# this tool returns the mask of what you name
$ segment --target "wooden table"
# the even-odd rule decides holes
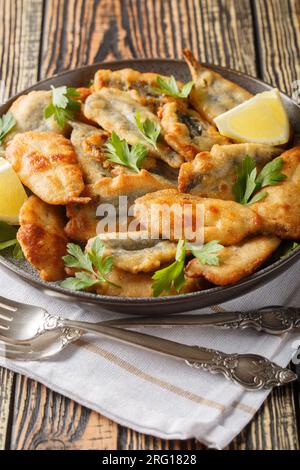
[[[189,47],[201,60],[223,65],[257,76],[291,94],[293,81],[300,78],[300,0],[294,0],[0,0],[0,53],[1,67],[0,78],[5,82],[7,98],[41,79],[62,71],[97,61],[127,58],[160,57],[182,57],[182,48]],[[202,445],[194,441],[165,441],[137,433],[123,427],[55,393],[34,381],[4,369],[0,371],[0,449],[203,449]],[[251,423],[230,445],[229,449],[300,449],[297,425],[298,394],[297,385],[274,391]]]

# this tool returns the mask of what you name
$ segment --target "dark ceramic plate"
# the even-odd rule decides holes
[[[96,304],[110,310],[132,314],[170,314],[192,310],[226,301],[238,297],[271,280],[289,268],[296,260],[300,259],[300,248],[296,248],[291,254],[275,262],[269,261],[269,265],[234,285],[223,287],[215,287],[199,292],[159,298],[131,298],[104,296],[83,292],[74,292],[61,288],[59,283],[48,283],[41,281],[33,268],[25,261],[16,261],[6,253],[2,252],[0,263],[13,273],[39,288],[43,292],[49,295],[71,301]],[[149,72],[154,71],[166,75],[173,75],[186,82],[191,79],[186,65],[183,61],[150,59],[148,60],[135,60],[96,64],[65,72],[40,82],[21,93],[26,93],[32,90],[49,89],[50,85],[59,86],[63,85],[76,86],[83,86],[89,82],[98,68],[109,68],[114,70],[128,67],[135,68],[143,72]],[[271,86],[251,77],[235,71],[216,66],[209,66],[226,77],[254,93],[270,90]],[[300,108],[287,96],[283,94],[282,97],[296,136],[300,134]],[[0,115],[6,112],[16,97],[0,107]]]

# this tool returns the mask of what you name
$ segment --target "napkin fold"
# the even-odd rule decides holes
[[[269,391],[249,392],[222,377],[188,367],[185,363],[119,343],[113,340],[93,335],[86,335],[56,356],[41,362],[15,362],[0,357],[0,365],[35,379],[48,387],[121,424],[140,432],[166,439],[182,439],[195,438],[211,448],[221,449],[227,446],[252,418],[268,395]],[[170,329],[148,328],[147,333],[192,345],[197,345],[221,350],[225,352],[250,352],[262,354],[282,366],[286,366],[294,353],[300,338],[300,334],[286,334],[279,337],[256,332],[252,330],[234,331],[195,327],[190,329],[178,327]],[[96,322],[121,316],[105,310],[99,306],[85,306],[60,300],[44,295],[37,289],[14,277],[0,268],[0,296],[43,307],[50,313],[69,318]],[[299,276],[300,261],[286,272],[268,284],[240,298],[212,308],[206,308],[194,313],[228,310],[245,310],[270,305],[300,305]]]

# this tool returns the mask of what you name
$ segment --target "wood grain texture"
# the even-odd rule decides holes
[[[44,386],[22,376],[18,376],[16,384],[14,415],[14,424],[11,443],[11,449],[51,450],[94,449],[112,449],[117,447],[117,425],[96,413],[89,410],[62,396],[51,391]]]
[[[0,78],[1,82],[0,95],[0,102],[19,91],[31,85],[37,80],[38,74],[38,63],[40,47],[40,40],[42,20],[42,0],[0,0]],[[0,449],[3,449],[7,442],[9,445],[11,419],[10,412],[13,401],[13,373],[0,368]]]
[[[13,404],[13,380],[14,376],[13,372],[3,368],[0,368],[0,450],[4,450],[6,445],[7,440],[10,434],[10,424],[11,412]]]
[[[259,55],[261,74],[263,79],[291,95],[293,91],[293,82],[300,79],[300,4],[299,0],[255,0],[254,5],[255,20],[257,27],[257,36],[259,44]],[[300,84],[299,86],[299,99],[300,97]]]
[[[280,13],[292,10],[293,15],[290,35],[298,35],[297,24],[299,14],[296,0],[90,0],[44,0],[43,30],[41,35],[41,14],[43,2],[36,0],[0,0],[0,9],[5,3],[4,26],[0,33],[0,57],[2,61],[1,78],[7,80],[9,93],[34,81],[37,77],[42,78],[67,69],[98,61],[136,57],[182,57],[182,47],[190,47],[201,60],[225,65],[255,75],[262,74],[265,79],[274,83],[281,79],[280,87],[287,89],[290,78],[299,75],[297,49],[282,54],[273,44],[282,44],[282,51],[285,47],[281,30],[288,20],[280,17]],[[7,414],[12,403],[7,402],[12,385],[12,380],[7,372],[2,372],[4,378],[0,392],[0,410],[5,410],[3,424],[0,420],[0,443],[11,419],[13,423],[9,446],[14,449],[203,449],[202,445],[194,441],[165,441],[137,433],[114,423],[29,379],[17,375],[13,413],[12,417]],[[251,423],[231,445],[231,449],[299,449],[299,442],[297,434],[292,386],[274,391]],[[272,65],[277,60],[277,52],[291,70],[283,79]],[[271,30],[265,25],[268,17],[272,18]],[[259,50],[259,41],[265,41]]]
[[[294,396],[293,391],[293,386],[290,386],[282,388],[274,389],[271,394],[257,414],[255,418],[231,444],[228,448],[231,450],[244,450],[248,449],[263,450],[299,450],[299,439]]]
[[[12,95],[36,82],[38,75],[38,62],[40,47],[40,42],[42,19],[42,0],[0,0],[1,23],[0,32],[0,71],[1,79],[5,85],[5,92],[4,99]]]
[[[249,0],[106,0],[46,0],[44,39],[41,72],[42,77],[50,76],[59,71],[98,61],[127,58],[160,57],[182,58],[182,48],[191,48],[202,61],[208,61],[238,69],[252,74],[256,72],[251,10]]]

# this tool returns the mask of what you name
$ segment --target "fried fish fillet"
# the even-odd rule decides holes
[[[86,187],[83,194],[88,197],[99,197],[100,202],[106,203],[108,202],[112,204],[118,204],[120,196],[127,196],[128,200],[128,204],[132,204],[136,198],[148,193],[150,193],[164,189],[174,188],[174,184],[165,178],[142,169],[137,173],[122,173],[115,177],[110,177],[104,178],[94,184],[88,185]]]
[[[199,113],[186,105],[177,101],[172,101],[163,105],[159,111],[164,137],[169,146],[182,156],[187,161],[192,160],[199,152],[203,151],[210,150],[214,144],[220,144],[224,145],[230,143],[229,139],[220,135],[216,128],[204,121]]]
[[[263,227],[262,228],[265,233],[273,234],[283,239],[291,239],[296,240],[300,239],[300,147],[295,147],[288,150],[280,156],[283,160],[282,173],[286,175],[286,179],[276,185],[263,188],[260,192],[267,192],[267,197],[261,201],[251,205],[251,210],[255,211],[262,220]]]
[[[142,273],[142,272],[135,274],[120,269],[114,266],[112,270],[107,276],[109,280],[121,287],[116,287],[108,283],[104,283],[97,287],[97,293],[103,295],[131,297],[152,297],[153,295],[152,286],[153,282],[151,273]],[[202,279],[187,279],[180,293],[186,293],[204,289],[206,286]],[[176,289],[173,289],[169,295],[177,295]]]
[[[165,264],[169,264],[175,260],[177,244],[169,241],[154,240],[148,239],[148,232],[136,231],[137,232],[123,233],[117,232],[113,233],[101,234],[96,237],[101,240],[105,247],[104,256],[113,256],[113,262],[115,267],[133,273],[155,271]],[[94,239],[90,239],[86,247],[88,252],[94,240]]]
[[[128,68],[115,71],[107,69],[101,69],[96,72],[94,79],[94,88],[96,92],[103,88],[116,88],[120,90],[126,91],[134,89],[145,96],[157,96],[153,91],[153,87],[155,87],[157,83],[157,77],[160,76],[156,73],[142,73],[136,70]]]
[[[184,238],[191,241],[195,240],[197,236],[196,229],[200,230],[204,226],[204,243],[214,240],[218,240],[222,245],[227,246],[237,244],[247,236],[258,233],[261,227],[261,221],[259,216],[248,207],[232,201],[226,201],[218,199],[204,198],[181,193],[171,189],[160,191],[140,197],[135,201],[134,210],[134,215],[140,223],[142,228],[153,234],[157,233],[164,238],[172,241]],[[196,234],[191,238],[192,232]]]
[[[17,238],[22,248],[25,257],[34,267],[38,269],[41,279],[48,281],[55,281],[65,278],[64,264],[62,258],[66,253],[66,249],[68,240],[64,232],[64,216],[62,208],[48,205],[36,196],[32,195],[28,199],[23,205],[20,212],[20,227],[17,234]]]
[[[67,126],[63,129],[59,126],[52,116],[47,119],[44,116],[44,110],[52,101],[52,91],[33,91],[25,95],[23,95],[16,99],[9,110],[13,115],[16,123],[11,132],[7,135],[6,142],[10,141],[16,134],[34,130],[39,131],[52,131],[63,135],[67,130]]]
[[[61,135],[53,132],[30,131],[22,134],[17,134],[8,145],[6,155],[22,182],[26,186],[35,194],[45,202],[56,205],[62,205],[77,201],[85,203],[90,199],[79,197],[84,188],[84,184],[81,171],[77,161],[76,155],[73,147],[68,139]]]
[[[181,192],[193,194],[200,196],[231,200],[235,199],[232,191],[236,178],[236,168],[243,160],[248,155],[252,157],[256,163],[259,171],[267,163],[275,157],[282,153],[281,149],[272,146],[253,143],[241,143],[243,144],[219,145],[214,145],[210,152],[202,152],[198,154],[192,162],[188,162],[182,165],[180,169],[178,181],[178,187]]]
[[[104,88],[116,88],[123,91],[128,91],[133,90],[137,93],[136,97],[140,103],[148,106],[154,111],[156,111],[157,107],[167,100],[170,99],[158,92],[157,85],[157,78],[160,77],[168,81],[168,77],[160,75],[156,73],[142,73],[136,70],[127,68],[116,71],[101,69],[96,72],[94,80],[94,90],[98,91]],[[177,81],[178,87],[181,88],[183,84],[179,81]]]
[[[161,159],[174,168],[179,168],[184,160],[183,158],[162,141],[157,144],[157,149],[147,142],[138,128],[135,121],[135,114],[139,111],[142,123],[148,118],[159,126],[159,120],[157,116],[133,97],[131,93],[111,88],[103,88],[88,97],[84,106],[84,113],[87,118],[95,122],[108,132],[115,131],[120,138],[124,139],[131,145],[142,143],[148,150],[150,156]]]
[[[104,154],[104,149],[103,147],[109,136],[107,132],[86,124],[76,122],[72,122],[71,125],[73,129],[71,136],[71,141],[76,151],[77,159],[83,175],[85,183],[89,184],[91,183],[95,183],[102,178],[110,175],[109,167],[105,167],[106,158]]]
[[[189,96],[190,101],[195,109],[203,115],[206,120],[213,124],[215,118],[221,114],[251,98],[252,94],[236,84],[226,79],[216,72],[199,64],[193,55],[189,50],[185,49],[183,53],[190,70],[193,80],[195,84]]]
[[[65,232],[67,236],[70,240],[82,243],[86,243],[89,239],[95,237],[97,233],[97,226],[99,219],[96,214],[99,203],[96,198],[87,204],[70,204],[66,206],[67,210],[66,211],[67,218],[69,219],[65,227]]]
[[[69,238],[75,241],[86,242],[91,238],[96,236],[99,219],[96,214],[97,209],[100,204],[111,204],[118,208],[120,196],[127,196],[128,209],[136,198],[142,195],[163,189],[175,187],[173,183],[158,175],[152,174],[146,170],[142,170],[138,173],[122,173],[115,177],[104,177],[96,183],[87,185],[83,193],[84,196],[91,198],[91,202],[85,205],[79,204],[71,204],[67,206],[67,217],[70,219],[67,224],[65,229]]]
[[[278,247],[281,243],[280,238],[260,235],[247,239],[236,245],[226,247],[219,251],[219,258],[220,264],[217,266],[204,265],[196,258],[192,259],[188,264],[185,270],[186,276],[192,278],[199,278],[203,277],[213,284],[224,286],[230,284],[236,283],[241,279],[255,272],[270,256]]]

